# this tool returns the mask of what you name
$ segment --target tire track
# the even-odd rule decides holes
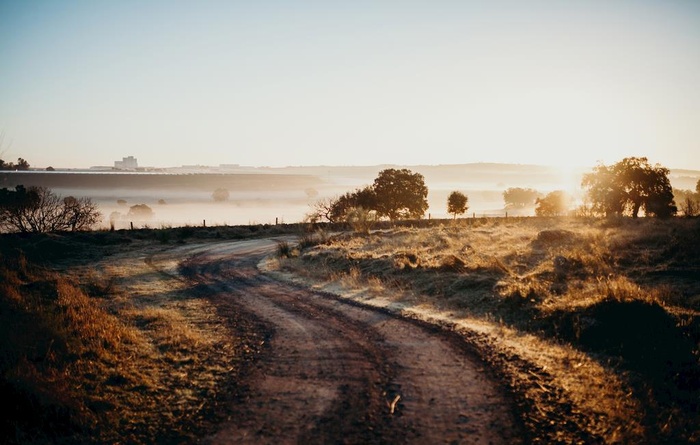
[[[260,241],[241,244],[217,245],[211,249],[199,250],[181,265],[217,305],[254,314],[266,328],[269,339],[268,349],[248,378],[246,398],[232,402],[233,417],[214,435],[205,441],[212,444],[247,443],[519,443],[521,429],[513,413],[513,406],[489,375],[483,364],[454,343],[455,338],[379,311],[345,303],[329,296],[273,280],[261,274],[256,267],[259,260],[274,249],[274,242]]]

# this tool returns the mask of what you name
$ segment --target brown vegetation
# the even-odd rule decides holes
[[[524,406],[525,420],[546,441],[582,440],[596,442],[683,442],[700,440],[700,370],[698,345],[700,338],[700,220],[572,220],[541,218],[504,220],[465,220],[425,229],[403,227],[360,235],[342,235],[301,253],[299,258],[282,260],[283,267],[318,280],[331,280],[325,288],[363,288],[363,301],[394,308],[410,317],[428,317],[461,331],[480,347],[484,357],[501,370]]]
[[[145,274],[143,260],[134,262],[134,255],[143,255],[147,259],[164,244],[244,238],[279,233],[286,229],[270,226],[197,228],[189,227],[161,230],[21,235],[0,235],[0,407],[5,414],[0,422],[0,443],[127,443],[138,444],[195,442],[227,414],[222,401],[236,391],[232,384],[245,363],[261,345],[250,322],[233,314],[221,317],[205,298],[185,298],[194,291],[184,283],[173,278],[164,289],[155,269]]]
[[[327,290],[352,289],[357,299],[442,325],[463,335],[510,387],[534,442],[587,443],[697,442],[700,438],[698,342],[700,338],[700,221],[693,219],[652,219],[572,220],[545,218],[422,221],[423,228],[377,223],[371,234],[303,235],[298,246],[280,244],[281,267],[327,282]],[[230,382],[260,346],[254,327],[242,318],[225,324],[205,299],[182,298],[196,290],[175,279],[167,289],[149,289],[149,273],[130,279],[136,272],[120,259],[123,252],[140,252],[149,259],[163,245],[301,232],[301,226],[224,227],[1,236],[0,248],[0,382],[4,411],[12,413],[0,422],[0,441],[11,443],[189,442],[205,433],[227,410],[220,405],[222,395],[237,391]]]

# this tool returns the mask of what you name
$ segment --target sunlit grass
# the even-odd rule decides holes
[[[372,304],[389,306],[411,316],[436,319],[451,326],[486,335],[490,343],[483,349],[490,358],[502,353],[513,357],[498,364],[508,371],[514,388],[523,391],[532,408],[533,422],[540,427],[559,416],[546,410],[556,407],[577,413],[567,419],[604,442],[700,439],[699,414],[688,407],[686,398],[692,394],[700,395],[699,386],[683,383],[699,375],[697,340],[698,336],[700,283],[692,277],[700,271],[700,253],[694,248],[700,241],[700,223],[692,220],[580,220],[576,219],[514,218],[508,219],[458,221],[427,229],[401,228],[330,238],[326,244],[304,250],[298,260],[284,260],[280,267],[325,283],[324,289],[349,292],[353,297]],[[661,395],[667,386],[681,385],[687,392],[672,401]],[[521,362],[533,367],[534,375],[522,372]],[[664,362],[675,363],[672,368],[657,365]]]
[[[238,351],[237,341],[206,299],[180,299],[187,291],[183,282],[171,280],[165,284],[156,270],[144,275],[145,264],[127,253],[122,259],[117,254],[98,267],[63,266],[61,272],[31,265],[23,255],[13,256],[3,253],[0,271],[0,386],[6,396],[3,403],[12,407],[0,423],[0,439],[15,443],[58,443],[64,438],[87,443],[117,443],[192,442],[203,417],[216,402],[220,386],[226,384],[237,369]]]

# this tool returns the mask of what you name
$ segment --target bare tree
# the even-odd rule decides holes
[[[88,230],[100,220],[101,216],[95,204],[88,198],[77,199],[73,197],[62,198],[46,187],[31,187],[27,189],[21,185],[16,187],[14,191],[6,189],[0,189],[0,230],[14,232],[50,232],[70,230]]]
[[[694,217],[700,213],[700,203],[694,199],[690,196],[686,196],[683,201],[679,202],[680,209],[684,216],[689,217]]]
[[[311,210],[306,216],[306,220],[312,223],[323,221],[333,222],[333,207],[335,203],[335,199],[326,197],[318,200],[311,206]]]
[[[65,221],[68,229],[72,231],[77,231],[88,230],[98,223],[101,219],[101,215],[96,204],[92,202],[89,198],[77,198],[70,196],[64,199]]]

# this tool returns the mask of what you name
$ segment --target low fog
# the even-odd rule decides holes
[[[467,194],[469,210],[463,217],[505,216],[503,192],[510,187],[532,188],[544,194],[554,190],[564,190],[575,198],[581,195],[580,182],[582,174],[591,169],[564,170],[551,167],[504,164],[465,164],[459,165],[400,167],[392,166],[354,167],[291,167],[275,169],[248,169],[241,173],[212,173],[204,169],[202,173],[184,174],[140,172],[104,173],[70,171],[58,172],[3,172],[0,176],[0,187],[31,186],[45,186],[61,196],[87,197],[97,204],[103,216],[102,228],[108,228],[112,220],[116,230],[133,226],[154,228],[184,226],[269,224],[302,222],[319,200],[335,197],[371,184],[381,170],[388,168],[407,168],[424,176],[428,192],[429,209],[424,217],[433,219],[452,218],[447,212],[447,197],[453,190]],[[700,173],[684,170],[670,176],[674,187],[683,188],[694,181]],[[153,213],[146,217],[129,214],[131,208],[138,205],[146,205]],[[215,200],[214,193],[217,189],[227,191],[225,199]],[[518,215],[533,215],[534,208],[519,209]]]

